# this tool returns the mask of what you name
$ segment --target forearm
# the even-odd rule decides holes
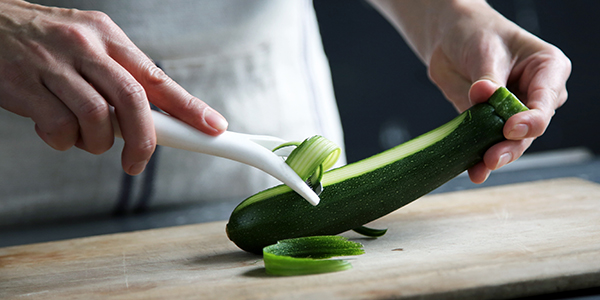
[[[434,49],[438,46],[445,34],[455,26],[461,17],[476,12],[487,11],[491,10],[490,6],[483,0],[369,0],[374,7],[396,28],[415,52],[425,64],[429,65],[430,59]]]

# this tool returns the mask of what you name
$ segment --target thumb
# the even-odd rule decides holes
[[[480,103],[486,102],[498,88],[502,85],[491,80],[487,79],[479,79],[472,84],[469,90],[469,99],[471,106]]]

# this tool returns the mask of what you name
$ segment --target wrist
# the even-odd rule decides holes
[[[420,58],[424,63],[428,65],[433,51],[452,30],[457,27],[461,19],[492,8],[483,0],[405,0],[401,1],[389,0],[369,0],[373,5],[400,33],[413,50]]]

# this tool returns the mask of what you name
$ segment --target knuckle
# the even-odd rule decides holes
[[[154,151],[156,144],[154,139],[146,139],[139,143],[138,148],[139,152],[151,155]]]
[[[92,123],[99,123],[107,119],[109,115],[108,105],[103,100],[101,101],[97,100],[87,101],[80,106],[77,114],[81,118],[85,119]]]
[[[559,101],[558,105],[561,106],[567,101],[569,93],[568,92],[565,87],[565,89],[560,93]]]
[[[564,70],[565,75],[569,75],[572,69],[572,64],[571,60],[567,57],[565,53],[557,47],[553,46],[548,49],[548,51],[544,53],[547,56],[548,60],[552,65],[557,66],[556,70]]]
[[[191,95],[189,95],[185,100],[181,102],[181,111],[190,112],[198,112],[202,117],[205,113],[205,111],[208,107],[208,105],[199,99]]]
[[[46,129],[49,133],[59,134],[78,131],[79,126],[78,121],[72,114],[65,115],[54,118],[54,121],[47,126]]]
[[[50,30],[54,33],[54,36],[56,36],[71,43],[74,43],[78,45],[84,45],[88,39],[87,29],[86,29],[85,25],[77,23],[59,23],[53,25]]]
[[[36,129],[42,138],[54,149],[62,151],[67,150],[73,146],[79,133],[79,127],[76,119],[69,114],[54,118],[51,122],[36,122]]]
[[[95,10],[84,10],[70,9],[71,14],[75,16],[79,20],[81,24],[90,24],[95,28],[102,29],[106,29],[114,27],[116,25],[110,17],[109,15],[103,12]]]
[[[570,73],[570,72],[572,69],[572,63],[570,59],[561,51],[560,54],[560,59],[565,66],[566,70]]]
[[[95,37],[100,38],[103,33],[113,30],[117,25],[111,20],[109,16],[102,12],[96,11],[82,11],[74,9],[70,9],[69,12],[71,15],[75,16],[78,21],[74,22],[57,22],[48,25],[48,31],[55,40],[79,46],[89,50],[93,48]]]
[[[135,143],[129,147],[130,151],[132,151],[135,155],[139,157],[143,157],[144,159],[148,159],[153,153],[155,149],[156,145],[156,143],[154,139],[150,138],[148,139],[144,139]]]
[[[121,106],[124,106],[128,109],[135,109],[133,110],[141,109],[148,105],[145,91],[142,85],[137,82],[133,81],[128,81],[123,84],[118,91],[117,94],[118,99],[117,100]]]
[[[439,81],[439,76],[440,78],[438,71],[437,73],[437,69],[430,67],[428,67],[427,71],[427,75],[430,81],[437,84]]]
[[[553,113],[545,112],[541,112],[537,114],[534,114],[530,120],[529,121],[529,125],[531,129],[531,131],[530,135],[534,137],[538,137],[544,134],[545,131],[549,123]]]
[[[432,53],[427,69],[427,76],[433,83],[438,84],[443,80],[444,74],[442,70],[445,68],[440,67],[446,65],[447,57],[439,47]]]
[[[75,56],[81,56],[80,59],[99,52],[97,37],[87,25],[78,23],[70,23],[68,24],[60,23],[58,24],[54,24],[51,29],[48,30],[52,32],[51,37],[57,43],[70,46],[70,52],[66,52],[58,54],[62,59],[77,60]]]
[[[167,76],[165,72],[161,69],[151,62],[146,62],[147,66],[144,67],[145,72],[143,72],[143,80],[146,84],[154,86],[161,86],[170,84],[171,81],[169,76]]]
[[[106,13],[99,11],[95,11],[91,10],[93,11],[81,11],[82,15],[84,15],[86,19],[96,24],[111,24],[111,26],[113,22],[112,20]]]
[[[560,100],[560,92],[553,88],[544,88],[539,90],[541,95],[542,99],[548,99],[549,103],[553,104],[558,101],[559,98]]]

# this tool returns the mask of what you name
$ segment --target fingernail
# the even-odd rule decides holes
[[[228,125],[228,123],[224,117],[220,114],[211,108],[209,108],[205,110],[204,118],[207,123],[207,124],[213,128],[218,131],[223,131],[227,129]]]
[[[500,168],[504,166],[509,163],[512,159],[512,154],[510,153],[505,153],[501,155],[499,160],[495,168],[495,170]]]
[[[129,169],[128,174],[133,175],[137,175],[141,173],[145,168],[147,164],[147,161],[143,161],[133,164]]]
[[[529,130],[528,126],[524,124],[519,124],[515,126],[509,132],[507,138],[512,139],[520,139],[526,137],[527,134]]]

